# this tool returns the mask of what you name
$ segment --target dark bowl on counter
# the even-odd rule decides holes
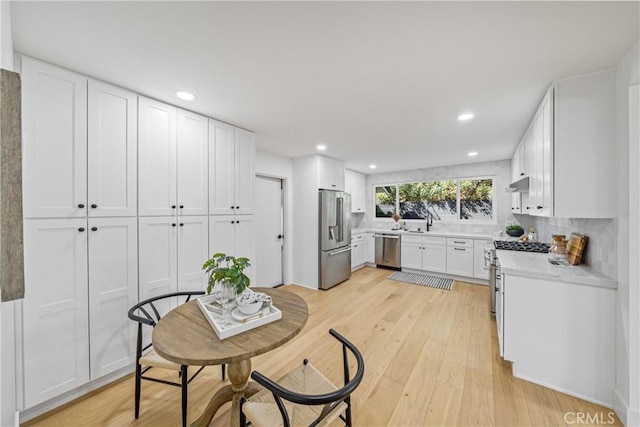
[[[523,235],[524,234],[524,230],[523,229],[520,229],[516,230],[506,230],[506,232],[509,236],[514,237],[519,237]]]

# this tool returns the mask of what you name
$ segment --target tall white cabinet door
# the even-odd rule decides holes
[[[209,257],[209,250],[208,243],[209,239],[208,226],[208,216],[179,217],[178,232],[178,291],[190,291],[205,290],[207,286],[207,277],[202,268],[203,264]]]
[[[209,254],[212,255],[216,253],[224,253],[229,255],[233,255],[235,251],[235,215],[219,215],[217,216],[209,216]]]
[[[236,207],[235,214],[253,214],[253,205],[254,199],[253,192],[255,177],[255,134],[241,129],[235,129],[235,170],[234,183],[235,203]]]
[[[131,364],[135,361],[135,347],[136,329],[135,324],[127,316],[127,311],[138,301],[137,226],[137,218],[103,218],[89,219],[88,237],[89,241],[89,301],[90,323],[90,356],[91,378],[94,379]]]
[[[253,215],[244,215],[242,216],[236,216],[235,231],[235,248],[233,255],[237,257],[244,257],[249,258],[251,262],[255,263],[255,240],[254,219]],[[255,283],[255,270],[253,265],[245,270],[245,274],[250,278],[251,283]]]
[[[139,215],[144,216],[159,215],[159,216],[175,214],[177,210],[176,189],[176,121],[177,111],[174,107],[139,96],[138,103],[138,118],[139,134],[138,138],[139,160],[138,172],[139,186]]]
[[[139,300],[144,300],[151,297],[177,291],[177,217],[139,217]]]
[[[423,269],[428,271],[446,273],[447,271],[447,248],[448,247],[425,242],[423,245],[422,255],[423,259]]]
[[[234,187],[235,171],[235,131],[234,127],[221,122],[209,119],[209,213],[218,215],[221,214],[233,214],[236,210]]]
[[[25,247],[25,279],[26,291],[23,303],[23,342],[25,407],[30,407],[89,382],[89,339],[87,249],[87,219],[52,219],[46,220],[26,220],[24,225]]]
[[[24,218],[56,217],[65,218],[86,216],[87,212],[87,79],[77,74],[25,57],[22,60],[22,103],[23,145],[23,174]]]
[[[90,217],[118,216],[136,216],[137,210],[137,97],[134,93],[91,79],[88,85],[88,188],[87,208]]]
[[[422,269],[422,239],[419,237],[407,236],[403,236],[401,243],[401,268]]]
[[[178,214],[183,215],[208,215],[208,118],[182,110],[178,110],[177,139],[177,186]]]

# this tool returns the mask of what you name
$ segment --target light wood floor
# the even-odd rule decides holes
[[[358,426],[472,426],[518,426],[565,425],[576,420],[572,413],[583,413],[607,422],[611,410],[512,377],[508,366],[498,356],[495,323],[488,312],[488,288],[456,281],[452,292],[387,280],[388,270],[365,268],[354,273],[350,280],[328,291],[314,291],[296,286],[285,286],[289,290],[302,296],[309,303],[310,317],[302,333],[288,344],[254,359],[252,368],[276,379],[307,358],[336,384],[342,384],[341,349],[327,331],[331,327],[342,333],[360,349],[365,359],[365,378],[352,397],[354,424]],[[143,381],[140,419],[135,420],[133,414],[133,378],[130,376],[25,424],[31,426],[180,426],[180,389]],[[209,398],[221,385],[220,368],[208,367],[189,385],[189,422],[195,420],[207,404]],[[212,425],[228,425],[228,409],[213,420]]]

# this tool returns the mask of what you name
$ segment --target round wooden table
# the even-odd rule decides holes
[[[296,336],[305,325],[308,317],[308,306],[300,296],[282,289],[262,288],[251,288],[258,292],[263,292],[271,296],[274,305],[282,311],[282,318],[278,320],[223,340],[219,339],[202,313],[195,300],[180,306],[166,314],[153,329],[152,340],[155,351],[164,358],[182,365],[196,366],[228,364],[228,376],[231,383],[218,391],[211,399],[203,414],[191,426],[208,426],[219,407],[232,400],[231,426],[239,426],[239,401],[244,394],[247,398],[258,391],[256,384],[248,381],[251,370],[251,358],[281,346]]]

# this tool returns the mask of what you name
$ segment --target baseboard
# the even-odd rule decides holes
[[[124,367],[112,373],[97,379],[49,400],[24,410],[19,413],[19,418],[20,424],[40,416],[57,409],[61,409],[62,406],[82,397],[96,390],[122,378],[130,374],[134,373],[134,364]]]
[[[618,391],[619,390],[614,389],[613,394],[613,408],[616,413],[623,424],[628,427],[636,427],[640,426],[640,411],[629,408],[625,398],[623,398]]]
[[[594,403],[599,405],[610,409],[614,409],[614,408],[611,402],[600,401],[591,397],[582,395],[566,389],[545,383],[523,375],[517,373],[516,363],[512,363],[512,373],[514,377],[557,391],[589,402]]]

